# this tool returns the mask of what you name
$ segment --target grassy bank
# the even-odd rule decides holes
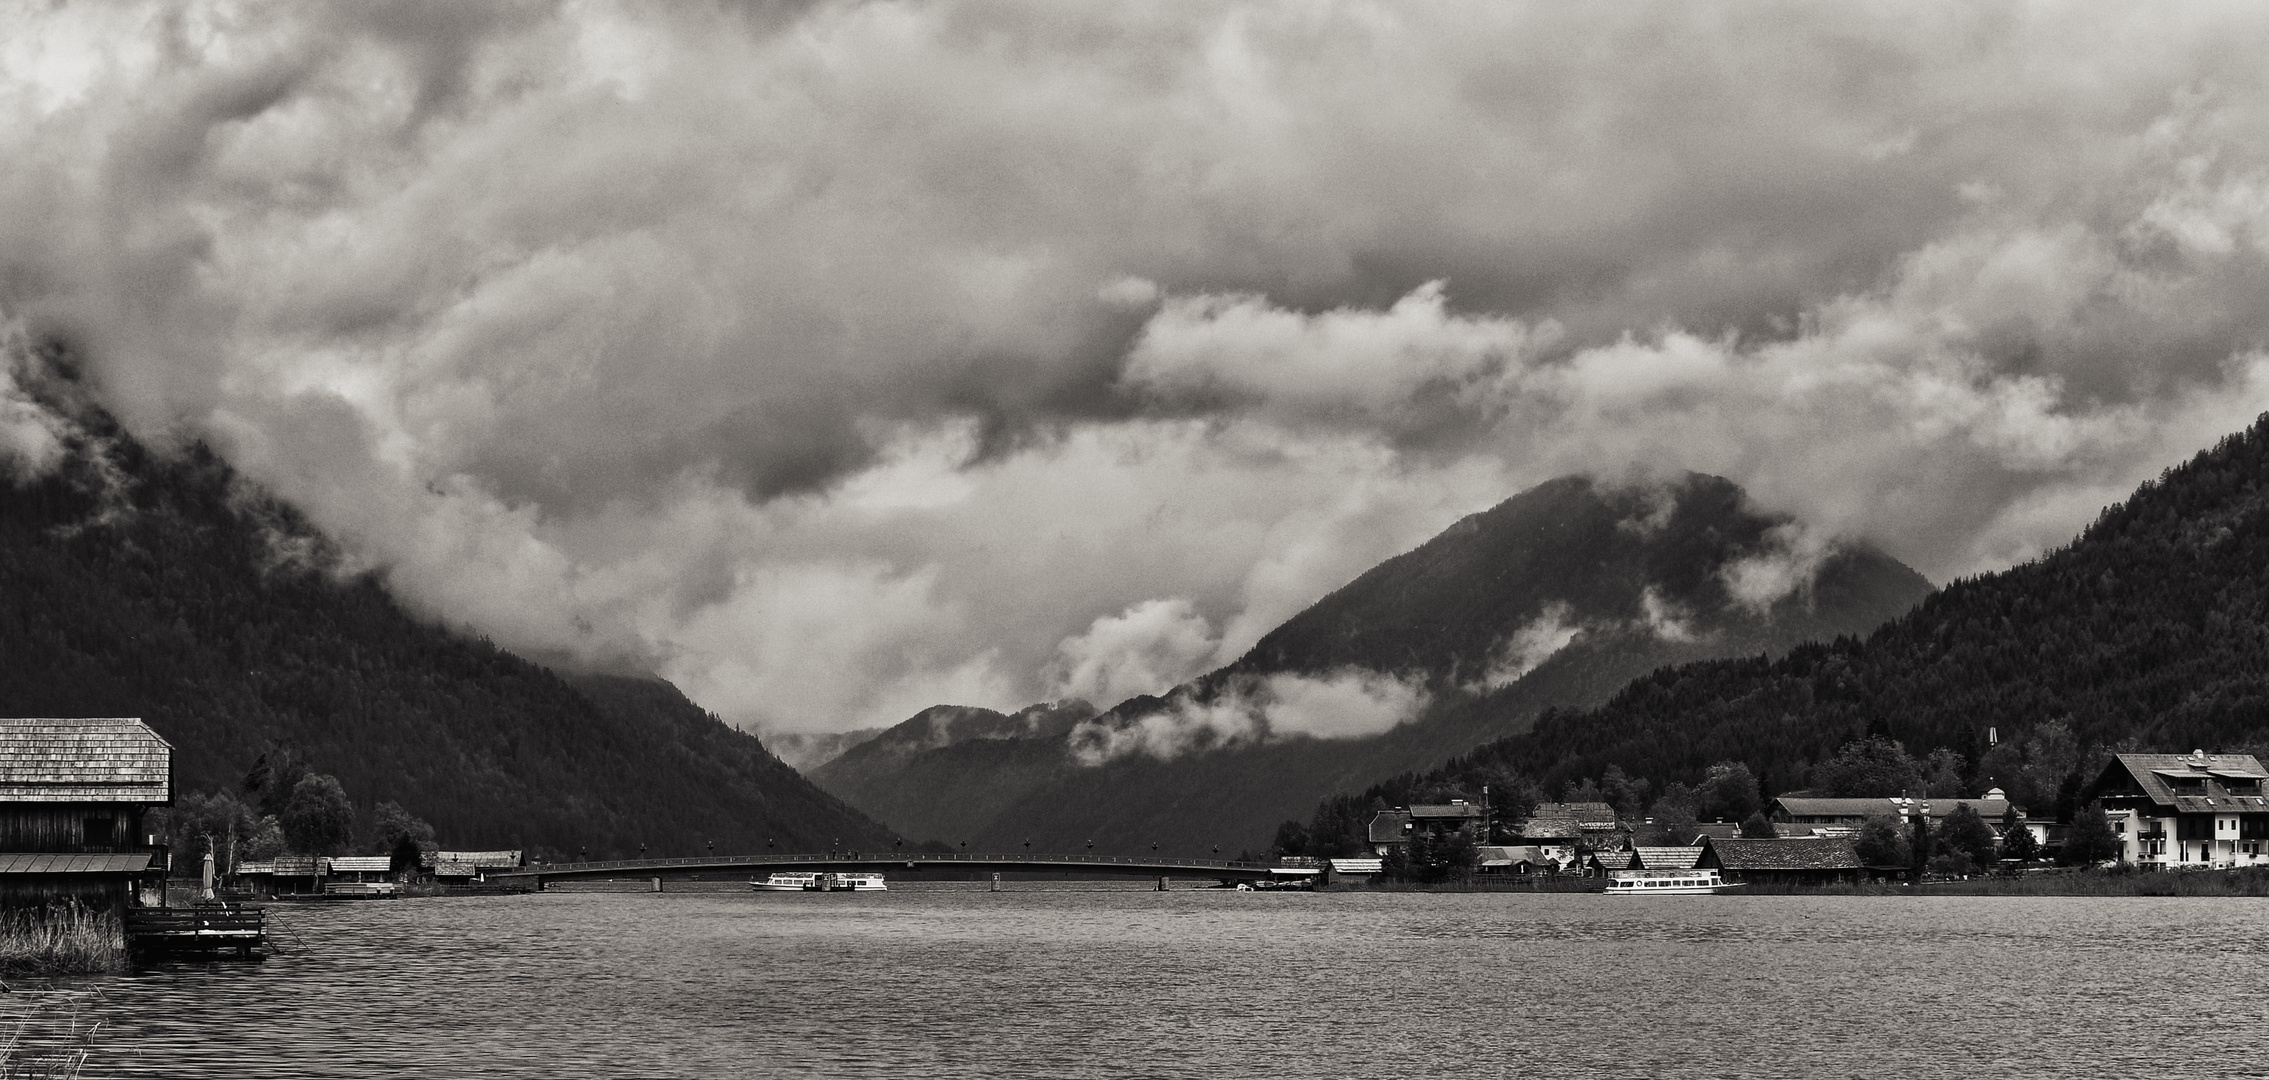
[[[0,913],[0,977],[48,976],[105,973],[127,970],[128,960],[122,923],[115,913],[98,913],[74,905],[38,911]]]

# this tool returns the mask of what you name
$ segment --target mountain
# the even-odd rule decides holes
[[[905,833],[992,848],[1032,843],[1058,849],[1199,851],[1254,846],[1282,819],[1304,815],[1319,797],[1395,771],[1423,767],[1487,740],[1520,731],[1545,707],[1600,703],[1632,678],[1672,662],[1785,650],[1805,641],[1866,629],[1904,610],[1930,589],[1921,576],[1870,547],[1818,544],[1789,519],[1755,512],[1735,484],[1691,474],[1673,483],[1616,487],[1575,476],[1547,483],[1463,520],[1419,547],[1377,566],[1272,631],[1238,661],[1158,697],[1136,698],[1060,733],[1038,730],[886,754],[877,741],[813,773],[819,784]]]
[[[782,761],[801,773],[807,773],[835,759],[851,749],[883,733],[887,728],[872,727],[843,732],[822,733],[766,731],[759,734],[762,744]]]
[[[1669,667],[1636,681],[1596,708],[1555,710],[1529,730],[1479,747],[1447,765],[1376,788],[1383,799],[1416,787],[1476,785],[1486,776],[1528,775],[1548,791],[1603,775],[1611,765],[1654,786],[1697,782],[1715,761],[1740,761],[1777,788],[1800,788],[1838,748],[1870,736],[1885,736],[1917,754],[1945,748],[1957,755],[1963,790],[2003,785],[2015,801],[2044,813],[2066,804],[2111,750],[2269,752],[2269,416],[2111,506],[2071,544],[2013,569],[1954,582],[1871,634],[1801,647],[1780,658],[1749,657]]]
[[[1075,700],[1031,706],[1012,715],[975,707],[945,705],[932,707],[851,749],[810,773],[815,783],[834,793],[857,792],[855,804],[910,838],[963,840],[978,834],[1013,803],[1055,776],[1064,740],[1076,725],[1097,715],[1091,704]]]
[[[79,429],[63,462],[45,476],[0,488],[0,715],[139,715],[174,746],[177,793],[235,788],[263,753],[283,747],[315,771],[336,775],[364,814],[388,800],[431,822],[444,845],[462,848],[524,847],[548,855],[694,854],[712,840],[719,850],[822,849],[832,840],[879,846],[887,831],[783,765],[750,736],[732,729],[656,678],[566,675],[406,614],[370,575],[340,576],[322,538],[288,508],[265,496],[202,446],[160,457],[137,443],[56,376],[46,386],[47,408],[68,411]]]

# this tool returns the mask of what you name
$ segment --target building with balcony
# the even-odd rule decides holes
[[[2253,755],[2210,755],[2199,749],[2191,754],[2118,754],[2084,795],[2083,802],[2100,799],[2122,843],[2122,859],[2140,866],[2162,868],[2226,868],[2269,864],[2263,846],[2269,843],[2269,774]]]

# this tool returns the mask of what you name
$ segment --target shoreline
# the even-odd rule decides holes
[[[2141,870],[2129,866],[2109,869],[2051,870],[1914,883],[1891,881],[1811,885],[1777,882],[1748,883],[1721,896],[1896,896],[2269,897],[2269,866],[2219,870]],[[1560,877],[1569,885],[1504,885],[1463,882],[1428,884],[1389,882],[1326,889],[1335,892],[1550,893],[1605,893],[1598,879]]]

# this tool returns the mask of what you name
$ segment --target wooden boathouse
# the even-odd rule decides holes
[[[138,718],[0,718],[0,908],[35,908],[73,902],[99,911],[130,907],[143,883],[162,888],[165,869],[162,852],[147,840],[144,813],[172,801],[172,747]]]

